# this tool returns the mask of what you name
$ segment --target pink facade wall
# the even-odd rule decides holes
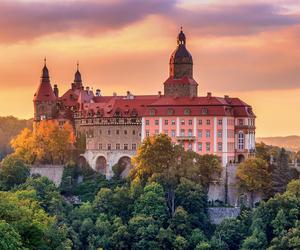
[[[215,154],[221,158],[224,164],[235,159],[235,138],[234,134],[235,126],[233,117],[229,117],[199,116],[195,117],[189,116],[168,116],[164,117],[143,117],[142,138],[160,133],[164,133],[171,137],[173,143],[181,143],[186,150],[190,149],[200,154]],[[202,145],[202,151],[201,148],[201,143]]]

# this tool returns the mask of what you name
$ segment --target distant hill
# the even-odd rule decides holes
[[[15,117],[11,116],[6,116],[8,117],[0,117],[0,161],[3,156],[4,156],[11,152],[10,144],[10,140],[20,132],[24,127],[32,128],[33,120],[34,119],[27,119],[29,120],[23,119],[19,119]]]
[[[296,136],[292,135],[294,136],[276,137],[260,137],[256,138],[256,142],[262,142],[266,144],[274,146],[283,147],[291,151],[300,151],[300,136]]]

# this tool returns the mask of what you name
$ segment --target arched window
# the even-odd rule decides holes
[[[238,134],[238,149],[240,150],[244,149],[244,134],[241,130]]]

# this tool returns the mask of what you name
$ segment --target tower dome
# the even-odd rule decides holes
[[[164,83],[164,94],[167,96],[197,96],[197,90],[198,84],[193,78],[193,60],[191,55],[186,47],[186,37],[181,28],[181,29],[177,37],[177,46],[173,53],[171,54],[169,62],[169,77]]]
[[[186,39],[185,35],[181,29],[180,33],[178,34],[177,41],[177,47],[171,55],[169,65],[170,63],[170,76],[174,77],[175,79],[179,79],[185,77],[185,76],[189,77],[193,77],[193,60],[191,55],[187,49],[186,48]]]
[[[82,87],[82,81],[81,74],[79,70],[79,63],[77,63],[77,71],[75,72],[74,83],[77,89],[81,89]]]

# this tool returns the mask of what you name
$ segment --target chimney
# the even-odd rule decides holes
[[[113,96],[116,97],[117,95],[117,93],[115,92],[113,92]]]
[[[99,89],[97,89],[95,95],[97,96],[101,96],[101,90]]]
[[[161,91],[158,91],[158,97],[161,97]]]
[[[57,84],[54,84],[54,89],[53,90],[54,94],[58,99],[59,94],[59,90]]]
[[[211,92],[207,92],[207,97],[209,100],[212,96],[212,93]]]
[[[227,99],[230,97],[228,95],[224,95],[224,98]]]

